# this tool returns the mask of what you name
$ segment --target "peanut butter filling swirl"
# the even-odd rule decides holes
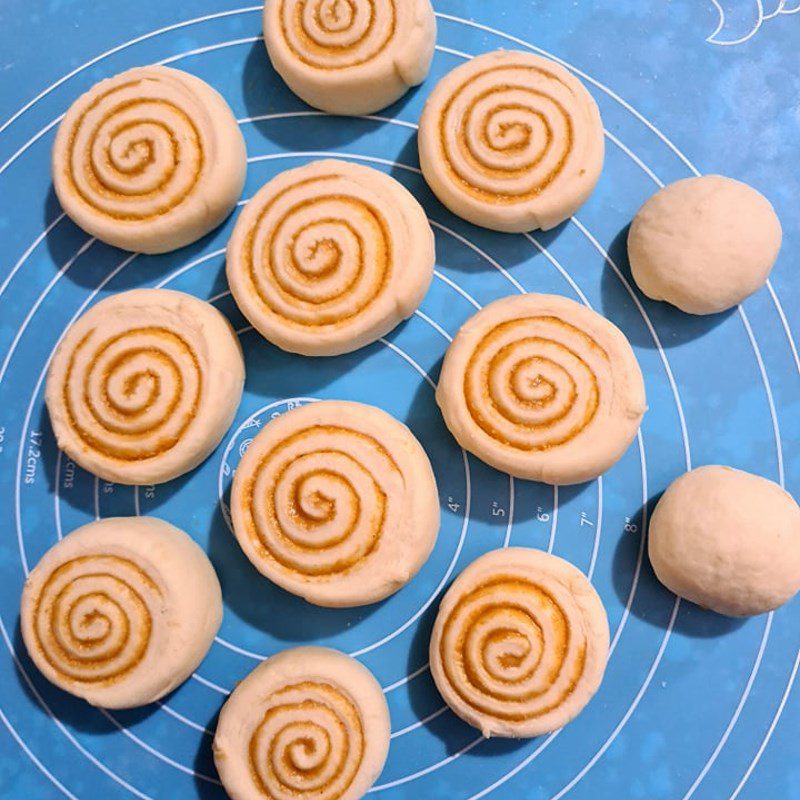
[[[267,709],[260,723],[252,733],[249,743],[249,762],[254,784],[263,796],[276,800],[337,800],[347,791],[361,767],[365,748],[364,734],[360,711],[345,691],[326,682],[308,680],[288,685],[272,692],[266,700]]]

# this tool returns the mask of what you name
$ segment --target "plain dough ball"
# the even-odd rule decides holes
[[[232,294],[243,314],[264,337],[286,351],[315,356],[328,356],[351,352],[378,339],[416,311],[432,280],[435,257],[433,234],[422,207],[396,179],[371,168],[335,160],[323,160],[283,172],[271,180],[251,199],[237,221],[227,249],[227,276]]]
[[[794,499],[777,484],[764,478],[724,466],[705,466],[684,474],[672,483],[657,504],[649,526],[649,555],[657,577],[672,592],[703,607],[731,616],[750,616],[776,609],[791,599],[800,588],[800,509]]]
[[[528,294],[504,298],[488,305],[464,323],[446,353],[436,395],[447,426],[460,445],[488,464],[517,477],[555,484],[573,484],[593,479],[610,468],[623,455],[635,437],[646,408],[644,384],[641,371],[627,338],[611,322],[585,306],[558,295]]]
[[[347,655],[327,648],[308,646],[283,651],[259,665],[237,686],[221,710],[213,745],[215,763],[225,790],[233,800],[357,800],[366,794],[382,770],[388,753],[390,734],[389,712],[381,687],[366,667]]]
[[[102,519],[77,529],[49,549],[27,578],[21,599],[20,622],[25,645],[34,663],[50,682],[98,707],[127,708],[149,704],[169,693],[193,673],[208,651],[222,620],[222,597],[218,579],[205,553],[186,533],[159,519],[144,517]]]
[[[340,401],[319,401],[291,410],[269,422],[251,443],[236,470],[231,495],[231,512],[234,532],[244,552],[257,569],[276,584],[314,604],[326,606],[356,606],[376,602],[401,589],[420,569],[433,549],[441,522],[436,481],[427,455],[408,428],[380,409],[359,403]]]
[[[136,67],[98,83],[71,105],[59,127],[52,153],[53,185],[63,209],[74,222],[97,239],[120,248],[147,253],[163,253],[192,243],[219,225],[235,207],[244,185],[246,166],[245,144],[233,113],[221,95],[194,75],[163,66]]]
[[[333,114],[358,115],[374,113],[395,102],[412,86],[420,84],[428,73],[433,56],[436,36],[436,21],[430,0],[270,0],[264,5],[263,24],[264,40],[272,64],[293,92],[310,105]]]
[[[525,548],[508,548],[491,551],[477,559],[462,572],[444,596],[436,618],[430,644],[430,668],[437,688],[453,712],[487,736],[531,737],[557,730],[575,717],[591,699],[602,681],[609,649],[609,627],[603,604],[589,580],[572,564],[546,552]]]
[[[419,127],[419,155],[424,177],[441,202],[455,214],[479,226],[506,232],[524,232],[536,229],[549,230],[570,217],[588,198],[599,179],[604,159],[604,132],[597,104],[581,82],[556,62],[528,52],[499,51],[478,56],[454,69],[439,82],[425,104]]]
[[[214,450],[233,420],[241,398],[244,381],[244,361],[238,339],[226,318],[208,303],[184,293],[165,289],[138,289],[113,295],[97,303],[68,329],[56,351],[49,368],[45,398],[58,446],[83,468],[107,481],[135,485],[164,482],[194,469]]]
[[[723,311],[737,305],[764,285],[778,256],[782,238],[780,221],[768,200],[756,190],[744,183],[717,174],[680,180],[661,189],[641,207],[631,226],[628,238],[628,251],[633,277],[643,293],[654,300],[665,300],[688,313],[711,314]]]

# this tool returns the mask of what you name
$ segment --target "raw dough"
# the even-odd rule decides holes
[[[265,4],[263,19],[264,40],[273,66],[292,90],[310,105],[333,114],[351,115],[368,114],[382,109],[399,99],[410,87],[421,83],[427,74],[433,57],[436,34],[435,16],[429,0],[270,0]]]
[[[252,564],[273,582],[315,604],[326,606],[355,606],[376,602],[399,590],[420,570],[435,544],[441,519],[435,478],[424,450],[407,427],[376,407],[345,401],[319,401],[290,411],[269,422],[251,443],[235,472],[231,498],[232,521],[236,537]]]
[[[574,213],[588,198],[599,179],[604,159],[603,127],[596,103],[580,81],[557,63],[532,53],[500,51],[479,56],[453,70],[438,83],[425,105],[419,127],[419,158],[424,175],[433,192],[453,213],[477,225],[499,231],[516,232],[553,228]]]
[[[162,483],[191,470],[211,454],[230,425],[238,407],[244,383],[244,363],[238,339],[224,316],[208,303],[181,292],[162,289],[137,289],[108,297],[95,305],[68,329],[56,351],[49,369],[45,398],[59,447],[83,468],[108,481],[126,484]]]
[[[195,241],[219,225],[235,206],[244,185],[246,166],[245,142],[227,102],[203,80],[179,70],[158,65],[131,69],[95,85],[72,104],[58,130],[52,154],[53,187],[65,212],[76,224],[101,241],[124,249],[150,253],[168,252]]]
[[[213,745],[215,763],[226,792],[234,800],[357,800],[366,794],[380,773],[387,757],[390,735],[389,712],[381,687],[369,671],[355,659],[332,649],[310,646],[286,650],[270,658],[254,669],[235,689],[221,710]]]
[[[281,173],[264,186],[247,205],[237,221],[227,252],[227,276],[233,296],[245,316],[267,339],[283,349],[306,355],[334,355],[353,351],[381,337],[414,312],[425,294],[432,278],[435,259],[433,235],[422,207],[400,183],[375,169],[335,160],[324,160]]]
[[[507,548],[489,552],[473,562],[459,576],[444,596],[435,622],[430,645],[430,668],[437,687],[451,710],[486,736],[531,737],[556,730],[574,718],[585,706],[601,684],[609,648],[609,629],[604,606],[589,580],[572,564],[542,551],[525,548]]]
[[[735,306],[764,285],[777,258],[783,236],[780,222],[768,200],[753,188],[736,180],[716,175],[683,179],[661,189],[641,207],[631,226],[628,238],[628,251],[633,277],[643,293],[654,300],[666,300],[686,312],[696,314],[710,314],[720,312]]]
[[[186,533],[159,519],[147,517],[116,517],[93,522],[75,530],[48,550],[26,580],[21,602],[20,623],[25,645],[34,663],[49,681],[94,705],[110,708],[129,708],[153,702],[173,690],[197,668],[209,649],[222,620],[222,596],[217,576],[203,551]]]
[[[750,616],[773,610],[790,600],[800,589],[800,509],[794,499],[777,484],[764,478],[724,466],[705,466],[684,474],[671,484],[658,503],[649,525],[649,555],[657,577],[671,591],[699,605],[729,616]]]
[[[436,396],[446,423],[460,445],[489,464],[514,476],[556,484],[571,484],[593,479],[607,470],[624,454],[637,432],[646,407],[643,377],[629,342],[617,328],[599,314],[564,297],[542,294],[528,294],[504,298],[488,305],[464,324],[445,355]]]

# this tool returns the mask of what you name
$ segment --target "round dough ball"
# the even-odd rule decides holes
[[[98,707],[127,708],[145,705],[165,696],[192,674],[208,652],[222,620],[222,599],[219,581],[205,553],[186,533],[159,519],[146,517],[102,519],[77,529],[49,549],[26,579],[21,601],[20,622],[24,642],[32,660],[50,682]]]
[[[326,356],[350,352],[378,339],[416,311],[432,280],[435,258],[433,234],[422,207],[398,181],[375,169],[335,160],[324,160],[283,172],[266,184],[250,201],[238,219],[227,249],[227,276],[232,294],[243,314],[265,338],[285,350],[305,355]]]
[[[572,484],[590,480],[605,472],[624,454],[637,432],[646,407],[643,377],[629,342],[613,324],[595,312],[563,297],[543,294],[525,294],[500,299],[486,306],[463,325],[445,355],[436,396],[448,428],[461,446],[485,462],[516,477],[556,484]]]
[[[599,179],[604,159],[604,133],[597,105],[580,81],[559,64],[543,57],[525,52],[499,51],[478,56],[454,69],[439,82],[426,102],[420,121],[418,138],[420,162],[426,180],[441,202],[455,214],[475,224],[498,231],[517,232],[553,228],[571,216],[588,198]]]
[[[353,402],[319,401],[292,410],[270,421],[251,443],[235,472],[231,496],[231,515],[236,538],[253,565],[274,583],[312,603],[324,606],[355,606],[378,602],[401,588],[419,571],[434,547],[440,523],[438,495],[433,471],[424,450],[406,426],[378,408]]]
[[[800,590],[800,509],[794,499],[777,484],[764,478],[724,466],[706,466],[687,472],[672,483],[657,504],[649,526],[649,555],[657,577],[672,592],[701,606],[726,615],[740,617],[755,615],[775,609],[787,602]]]
[[[264,41],[273,66],[293,92],[310,105],[333,114],[354,115],[374,113],[395,102],[412,86],[420,84],[428,73],[433,56],[436,36],[435,16],[429,0],[271,0],[265,4],[263,18]]]
[[[215,763],[225,790],[233,800],[330,800],[357,800],[366,794],[382,770],[388,753],[390,734],[389,712],[381,687],[369,671],[353,658],[332,649],[309,646],[282,651],[259,665],[236,687],[221,710],[213,745]]]
[[[756,190],[741,182],[716,174],[677,181],[660,190],[641,207],[631,226],[628,238],[628,253],[633,276],[642,293],[655,300],[665,300],[688,313],[704,315],[720,312],[737,305],[764,285],[777,258],[782,238],[780,221],[768,200]]]
[[[462,572],[444,596],[437,615],[430,644],[430,667],[435,683],[445,701],[456,714],[485,735],[521,738],[532,737],[556,730],[574,718],[590,700],[602,681],[609,649],[609,629],[604,606],[589,580],[572,564],[546,552],[526,548],[508,548],[491,551],[477,559]]]
[[[70,106],[59,128],[51,155],[54,189],[66,214],[78,225],[99,240],[124,249],[148,253],[168,252],[195,241],[219,225],[236,205],[244,185],[246,169],[246,147],[234,115],[221,95],[200,79],[182,71],[161,66],[138,67],[99,82]]]
[[[52,359],[47,380],[45,398],[58,446],[83,468],[108,481],[134,485],[161,483],[194,469],[215,449],[234,418],[244,385],[244,364],[239,342],[227,319],[211,305],[183,292],[161,289],[137,289],[108,297],[91,308],[67,330]]]

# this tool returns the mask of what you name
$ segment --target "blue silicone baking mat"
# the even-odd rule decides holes
[[[379,798],[525,798],[789,800],[800,797],[800,695],[795,684],[800,648],[800,599],[770,615],[736,623],[678,601],[653,578],[642,534],[659,492],[689,465],[722,462],[768,476],[800,496],[800,280],[796,274],[800,250],[800,7],[795,0],[517,0],[437,0],[438,45],[431,73],[424,84],[377,117],[339,120],[310,110],[287,89],[269,65],[260,36],[260,8],[236,6],[237,0],[102,2],[94,0],[3,0],[0,9],[0,640],[0,796],[11,799],[224,798],[210,755],[216,715],[229,690],[263,658],[285,647],[312,641],[349,651],[373,671],[385,690],[393,721],[389,760],[372,793]],[[384,339],[352,355],[314,361],[282,353],[250,330],[226,291],[223,249],[234,219],[196,244],[162,257],[131,255],[94,241],[64,217],[51,189],[49,155],[58,121],[71,101],[100,78],[152,61],[170,64],[203,77],[226,97],[240,122],[250,157],[245,199],[281,170],[333,154],[392,173],[422,201],[435,231],[438,268],[420,311]],[[224,521],[231,476],[247,443],[270,417],[317,398],[345,398],[376,404],[409,424],[431,456],[441,492],[442,527],[433,556],[411,584],[382,604],[356,610],[319,610],[279,590],[253,571]],[[463,453],[446,433],[432,393],[447,343],[467,317],[496,297],[527,291],[558,292],[598,309],[628,334],[644,371],[650,408],[637,441],[610,473],[587,485],[559,489],[508,478]],[[68,324],[98,300],[124,288],[166,286],[210,299],[237,327],[249,370],[245,395],[234,425],[212,457],[190,475],[165,485],[130,488],[96,480],[57,451],[43,404],[43,379],[52,350]],[[18,600],[26,573],[61,535],[94,518],[122,514],[154,514],[185,528],[208,551],[224,585],[225,617],[218,638],[194,676],[161,703],[139,710],[107,714],[48,686],[25,654],[18,626]],[[439,597],[458,572],[481,552],[511,544],[544,548],[572,561],[590,576],[608,609],[613,644],[605,682],[586,712],[562,731],[531,741],[485,741],[442,706],[427,669],[426,646]],[[414,125],[435,80],[472,56],[495,48],[517,48],[553,56],[583,80],[601,107],[608,155],[598,189],[574,218],[550,233],[502,236],[455,219],[435,200],[419,174]],[[625,250],[626,227],[638,206],[664,182],[715,170],[750,182],[769,196],[784,222],[785,242],[771,284],[730,314],[700,319],[648,301],[632,286]]]

